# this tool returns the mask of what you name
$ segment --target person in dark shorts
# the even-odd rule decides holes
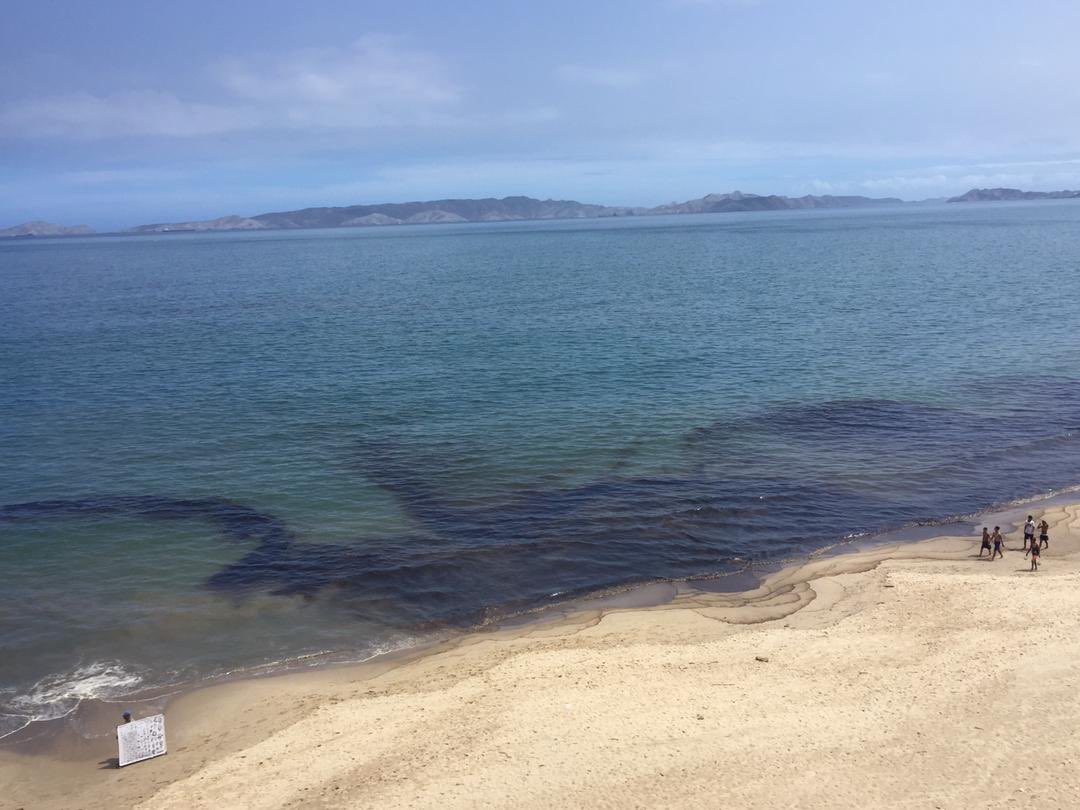
[[[994,530],[990,538],[993,545],[993,550],[991,554],[990,560],[993,561],[998,557],[1003,557],[1003,540],[999,526],[995,526]]]
[[[1024,527],[1024,549],[1026,550],[1030,545],[1034,537],[1036,525],[1032,515],[1028,515]]]
[[[978,556],[981,558],[984,550],[988,553],[992,553],[991,550],[990,535],[987,528],[983,527],[982,531],[981,548]]]
[[[1039,525],[1039,546],[1042,548],[1048,548],[1049,538],[1048,536],[1049,526],[1047,522],[1044,518]]]
[[[1029,553],[1031,556],[1031,564],[1030,571],[1034,572],[1038,570],[1038,567],[1040,555],[1040,544],[1036,542],[1032,542],[1028,550],[1025,554],[1025,558]]]

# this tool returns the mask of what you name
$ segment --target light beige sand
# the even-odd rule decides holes
[[[187,696],[169,707],[170,755],[123,769],[98,769],[90,751],[64,751],[64,758],[0,756],[0,807],[162,808],[513,807],[884,807],[1080,807],[1080,506],[1050,508],[1052,547],[1036,575],[1017,549],[993,564],[973,558],[978,545],[969,538],[949,538],[823,559],[779,573],[753,594],[684,596],[660,608],[585,613],[557,622],[473,636],[407,662],[229,684]]]

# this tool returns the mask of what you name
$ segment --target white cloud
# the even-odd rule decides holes
[[[783,140],[763,137],[758,139],[730,139],[726,140],[653,138],[627,142],[628,148],[645,157],[689,161],[746,162],[788,160],[818,160],[822,159],[880,161],[903,159],[930,159],[946,155],[967,155],[980,150],[969,141],[867,141],[848,138],[832,140]]]
[[[1080,188],[1080,159],[1063,159],[1059,161],[1019,161],[1011,163],[980,163],[930,167],[906,173],[860,180],[850,186],[874,193],[885,193],[908,197],[953,195],[974,188],[1008,187],[1044,191]]]
[[[970,171],[976,169],[1014,169],[1022,167],[1029,169],[1044,169],[1048,167],[1058,168],[1065,167],[1075,169],[1076,173],[1080,173],[1080,158],[1062,158],[1060,159],[1036,160],[997,162],[982,162],[967,164],[954,164],[931,167],[929,168],[944,171]]]
[[[920,193],[937,192],[943,193],[947,190],[957,186],[958,178],[948,176],[944,174],[934,174],[919,176],[897,176],[868,179],[856,184],[861,188],[870,192],[881,193],[916,192]]]
[[[763,137],[742,139],[671,138],[661,137],[628,137],[617,142],[620,153],[646,160],[731,164],[825,161],[847,166],[858,163],[866,163],[884,167],[903,161],[920,167],[910,170],[912,174],[926,175],[942,173],[952,176],[963,173],[993,173],[997,170],[1012,170],[1018,167],[1080,166],[1080,161],[1070,156],[1080,154],[1080,138],[1048,144],[1025,144],[1022,148],[1007,139],[964,137],[869,139],[848,136],[820,140],[780,139]],[[994,156],[1015,154],[1023,148],[1064,157],[1031,161],[993,161]],[[604,154],[611,154],[616,145],[606,143]],[[839,170],[849,175],[849,167]]]
[[[351,128],[440,123],[461,97],[461,89],[449,78],[448,70],[434,55],[407,47],[397,38],[366,35],[348,47],[300,50],[273,58],[234,60],[220,67],[215,76],[226,100],[213,103],[185,100],[165,91],[122,92],[103,95],[79,93],[27,100],[0,110],[0,134],[19,137],[64,136],[91,138],[126,136],[159,136],[192,137],[259,128],[344,127]]]
[[[626,88],[634,86],[640,83],[643,77],[638,71],[620,68],[577,65],[572,63],[557,67],[556,74],[562,80],[610,88]]]
[[[153,169],[113,169],[89,170],[65,172],[57,177],[60,182],[77,186],[94,186],[111,185],[119,183],[154,183],[165,182],[183,179],[186,173],[178,171]]]
[[[139,91],[99,96],[83,93],[29,100],[0,111],[0,134],[29,137],[36,136],[70,136],[91,138],[96,137],[161,135],[182,137],[215,134],[254,126],[257,120],[252,110],[208,104],[186,102],[169,93],[152,91]]]
[[[451,79],[447,68],[434,54],[409,48],[398,38],[376,35],[359,38],[349,48],[326,48],[295,51],[280,58],[233,60],[223,65],[220,75],[223,86],[239,98],[258,106],[279,123],[361,127],[413,123],[424,120],[431,111],[441,112],[461,99],[461,89]]]

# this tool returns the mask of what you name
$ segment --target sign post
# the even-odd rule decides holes
[[[119,748],[119,766],[122,767],[133,763],[166,754],[165,722],[163,713],[130,722],[117,726],[117,736]]]

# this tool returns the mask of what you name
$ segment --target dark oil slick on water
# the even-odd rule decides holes
[[[516,489],[490,503],[458,505],[423,476],[423,468],[392,440],[357,442],[356,463],[368,477],[393,494],[421,532],[417,536],[357,538],[352,544],[307,542],[280,518],[228,500],[174,499],[156,495],[103,497],[6,505],[0,511],[0,522],[127,515],[151,521],[203,520],[216,526],[222,540],[249,548],[206,580],[206,587],[240,596],[262,588],[274,595],[334,598],[362,615],[368,602],[394,601],[402,626],[476,623],[493,611],[534,606],[552,594],[571,595],[636,581],[719,573],[750,562],[808,552],[853,531],[877,530],[962,514],[1032,492],[1044,491],[1080,476],[1080,383],[1065,378],[993,379],[994,389],[1016,391],[996,414],[887,400],[853,400],[782,406],[748,420],[716,422],[687,434],[684,447],[692,462],[686,475],[644,478],[612,477],[564,489]],[[837,451],[875,463],[878,480],[838,480],[820,461],[834,463]],[[778,440],[771,458],[740,449],[755,430]]]

